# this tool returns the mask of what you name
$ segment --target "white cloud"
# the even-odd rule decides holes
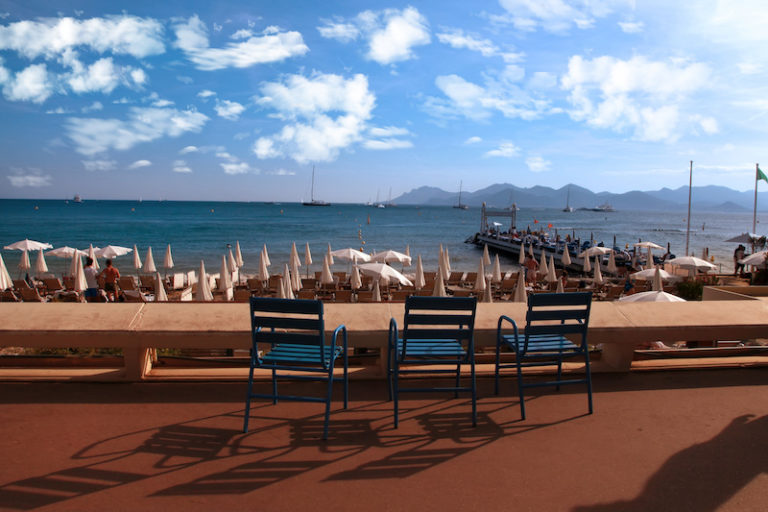
[[[241,29],[230,35],[231,39],[237,40],[248,39],[254,36],[254,34],[251,30],[245,29]]]
[[[199,17],[195,15],[189,18],[186,22],[177,24],[174,28],[176,36],[175,46],[182,50],[191,61],[201,70],[216,70],[231,67],[243,68],[258,64],[283,61],[288,58],[305,54],[309,49],[304,43],[300,33],[293,31],[280,31],[271,27],[262,32],[261,36],[253,36],[240,43],[229,43],[223,48],[210,48],[207,29]]]
[[[500,4],[507,12],[503,15],[491,16],[492,21],[500,23],[510,23],[520,31],[534,31],[540,28],[546,31],[554,33],[565,33],[574,26],[580,29],[587,29],[593,27],[597,18],[605,17],[616,9],[625,6],[630,8],[633,4],[633,0],[603,0],[599,1],[583,0],[568,1],[562,0],[500,0]]]
[[[464,144],[468,145],[475,144],[481,142],[482,142],[482,138],[478,136],[474,136],[470,137],[464,141]]]
[[[4,79],[3,93],[6,99],[13,101],[29,101],[35,103],[43,103],[54,91],[54,85],[48,72],[45,64],[34,64],[15,74],[15,76],[10,76],[10,72]]]
[[[364,148],[374,150],[385,150],[409,148],[413,146],[412,141],[390,138],[385,139],[373,140],[367,140],[362,143]]]
[[[129,104],[134,102],[125,97],[123,97],[112,101],[113,104]]]
[[[95,101],[90,105],[82,108],[81,111],[82,113],[86,113],[90,112],[99,111],[103,110],[103,105],[100,101]]]
[[[618,23],[620,27],[623,32],[631,34],[643,32],[644,28],[644,22],[632,22],[628,21],[626,22],[620,22]]]
[[[174,105],[174,102],[170,100],[164,99],[156,99],[150,104],[154,107],[162,108],[164,107],[168,107]]]
[[[24,20],[0,27],[0,50],[12,50],[29,59],[40,57],[49,59],[80,46],[99,53],[110,52],[114,54],[130,55],[136,58],[142,58],[152,55],[162,54],[165,50],[163,42],[163,24],[157,20],[125,15],[80,20],[68,17],[42,19],[35,21]]]
[[[508,63],[513,63],[522,60],[524,54],[513,52],[502,52],[493,42],[488,39],[480,39],[464,33],[462,29],[455,28],[453,29],[448,29],[444,32],[436,34],[439,41],[454,48],[461,49],[466,49],[477,52],[486,57],[500,56]]]
[[[71,62],[73,70],[66,80],[73,91],[79,94],[93,92],[111,93],[120,81],[119,72],[116,68],[111,58],[103,58],[98,60],[87,68],[74,58]]]
[[[45,111],[46,114],[55,114],[53,115],[70,114],[74,112],[72,111],[64,108],[59,106],[54,109],[50,109]]]
[[[226,163],[221,162],[220,165],[226,174],[233,175],[250,173],[252,169],[249,164],[245,162],[241,162],[233,163],[234,162]]]
[[[281,169],[283,168],[272,171],[267,171],[265,174],[281,176],[292,176],[297,175],[295,171],[283,169]]]
[[[410,134],[408,129],[398,127],[391,126],[387,127],[373,127],[369,129],[369,134],[374,137],[388,137],[405,136]]]
[[[87,171],[108,171],[116,169],[116,162],[113,160],[82,160],[84,167]]]
[[[176,137],[188,132],[199,132],[208,120],[207,116],[194,110],[185,110],[131,107],[127,120],[114,119],[70,118],[66,124],[67,136],[74,142],[76,151],[85,155],[92,155],[112,149],[123,150],[129,149],[139,143],[148,142],[167,136]]]
[[[194,79],[188,76],[181,75],[176,77],[178,81],[187,85],[192,85],[190,84],[194,83]]]
[[[277,117],[289,121],[279,133],[258,138],[254,143],[253,150],[259,159],[289,157],[300,163],[311,161],[330,161],[335,159],[340,151],[361,140],[375,104],[375,96],[369,91],[367,78],[363,74],[358,74],[349,79],[334,74],[317,74],[309,78],[299,75],[289,75],[281,82],[269,82],[262,85],[260,97],[254,99],[258,105],[274,109]]]
[[[184,160],[175,160],[172,167],[173,172],[182,173],[192,173],[192,169],[188,166]]]
[[[525,161],[530,171],[535,172],[541,172],[549,170],[551,162],[544,159],[540,156],[529,156]]]
[[[149,166],[151,165],[151,161],[147,160],[143,159],[145,160],[138,160],[134,162],[128,166],[128,169],[137,169]]]
[[[705,64],[674,61],[667,62],[651,61],[640,55],[625,61],[607,56],[599,57],[589,60],[578,55],[570,59],[567,73],[562,78],[561,87],[569,92],[569,100],[573,108],[568,112],[574,120],[584,121],[592,127],[610,129],[619,132],[633,129],[635,138],[646,141],[675,141],[683,129],[680,112],[686,99],[696,92],[706,87],[711,75],[711,69]]]
[[[217,94],[213,91],[209,90],[206,89],[198,93],[197,96],[203,98],[207,98],[211,96],[215,96]]]
[[[17,188],[28,187],[43,187],[51,185],[52,177],[51,175],[44,175],[37,171],[30,171],[26,174],[22,174],[23,171],[17,171],[17,174],[7,176],[12,186]]]
[[[412,49],[416,46],[430,44],[430,34],[427,20],[415,7],[408,7],[402,10],[394,9],[388,9],[380,11],[363,11],[350,21],[339,20],[332,22],[326,21],[325,26],[317,27],[322,37],[331,38],[344,42],[349,42],[360,36],[365,39],[368,47],[366,58],[384,65],[411,59],[414,55]]]
[[[497,149],[491,150],[486,152],[484,156],[489,157],[500,157],[511,158],[519,156],[520,152],[520,148],[511,142],[502,142]]]
[[[234,121],[238,120],[240,115],[245,109],[243,105],[237,102],[226,100],[217,100],[214,108],[215,108],[217,115],[226,119]]]
[[[186,154],[196,152],[200,151],[199,150],[199,148],[195,146],[191,145],[190,145],[183,148],[179,151],[179,154]]]

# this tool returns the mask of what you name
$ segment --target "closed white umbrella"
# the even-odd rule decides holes
[[[163,266],[166,270],[171,269],[175,266],[173,261],[171,249],[171,246],[172,245],[168,244],[165,254]]]
[[[220,275],[218,287],[218,291],[225,292],[231,288],[232,288],[231,275],[229,271],[227,259],[226,255],[222,255],[222,258],[220,271]]]
[[[366,262],[371,261],[371,256],[361,251],[350,248],[335,250],[330,253],[332,262],[334,257],[339,259],[343,261],[348,261],[353,263]]]
[[[154,296],[155,294],[154,302],[167,302],[168,298],[160,273],[156,271],[155,275],[154,286]]]
[[[661,291],[647,291],[625,296],[617,300],[623,302],[685,302],[685,300],[680,297]]]
[[[447,258],[447,249],[444,249],[441,243],[440,250],[440,261],[439,259],[440,264],[438,268],[442,273],[443,280],[445,281],[450,278],[450,273],[449,264]]]
[[[439,271],[436,276],[435,282],[432,295],[438,297],[445,297],[447,296],[442,275]]]
[[[564,293],[563,279],[559,279],[558,278],[557,283],[556,293]]]
[[[244,262],[240,246],[239,241],[236,241],[235,252],[235,259],[238,269],[243,267],[244,266]]]
[[[479,261],[478,269],[476,279],[474,285],[473,290],[477,292],[482,292],[485,288],[485,272],[484,259],[482,256]]]
[[[528,252],[532,259],[534,257],[533,244],[532,242],[528,247]]]
[[[547,260],[546,251],[542,248],[541,252],[541,256],[537,273],[540,276],[546,276],[548,273],[548,264]]]
[[[100,268],[97,257],[97,252],[93,246],[94,245],[90,244],[88,253],[88,257],[90,257],[93,261],[93,267],[95,270],[99,270]]]
[[[617,274],[618,270],[615,259],[615,253],[616,252],[612,251],[609,254],[609,260],[607,266],[607,272],[611,273],[612,274]]]
[[[199,275],[195,295],[195,300],[200,301],[212,301],[213,297],[210,286],[209,280],[205,270],[204,260],[201,260]]]
[[[484,244],[483,249],[483,262],[486,266],[491,264],[491,259],[489,253],[487,244]]]
[[[583,271],[585,274],[591,271],[592,269],[590,258],[591,257],[584,257],[583,262]]]
[[[125,247],[109,245],[105,247],[97,250],[96,249],[95,253],[97,257],[112,259],[132,252],[132,249]]]
[[[148,273],[153,273],[157,271],[153,257],[151,245],[148,249],[143,265],[143,272]]]
[[[381,296],[379,282],[378,280],[375,280],[373,285],[372,296],[372,300],[375,302],[381,302]]]
[[[350,281],[350,285],[353,290],[357,290],[362,287],[362,283],[359,271],[357,267],[353,267],[351,272]]]
[[[133,261],[133,265],[137,273],[142,268],[142,264],[138,250],[136,245],[134,243],[133,249],[134,257]]]
[[[599,260],[599,256],[595,256],[594,278],[593,281],[595,285],[603,285],[604,281],[601,270]]]
[[[410,256],[411,258],[409,245],[406,245],[405,251],[404,254],[410,258]],[[413,260],[409,260],[406,264],[404,261],[403,265],[404,267],[408,267],[411,266],[411,261]]]
[[[18,264],[18,267],[22,273],[23,272],[28,271],[31,267],[31,265],[28,253],[25,249],[22,253],[22,254],[21,258]]]
[[[394,281],[405,286],[413,286],[413,283],[397,270],[387,264],[375,262],[358,264],[359,270],[363,273],[374,277],[387,283]]]
[[[289,268],[289,264],[285,264],[282,285],[283,283],[285,298],[290,299],[294,299],[295,297],[293,293],[293,278]],[[291,264],[295,264],[295,260],[292,260]]]
[[[0,254],[0,290],[5,290],[13,287],[13,283],[9,273],[2,257]]]
[[[661,276],[660,269],[656,266],[652,283],[652,291],[663,291],[662,277]]]
[[[492,276],[492,282],[497,283],[501,283],[502,279],[500,264],[499,257],[497,253],[494,258],[494,262]]]
[[[25,239],[4,247],[4,249],[9,250],[32,251],[43,249],[52,249],[52,244],[39,242],[27,239]]]
[[[263,245],[262,253],[264,256],[264,260],[266,267],[271,266],[271,262],[269,258],[266,244]]]
[[[234,274],[237,270],[238,269],[235,257],[232,250],[231,247],[228,251],[227,258],[227,264],[230,274],[230,275]]]
[[[258,279],[261,281],[267,281],[269,278],[269,273],[267,267],[267,257],[264,251],[260,252],[259,265]]]
[[[73,278],[76,277],[77,273],[77,269],[78,261],[80,260],[82,251],[77,251],[77,253],[74,253],[71,262],[69,271],[69,275],[73,277]]]
[[[281,276],[278,281],[277,294],[277,298],[284,299],[288,297],[286,297],[285,288],[285,280],[283,276]]]
[[[410,264],[411,260],[411,257],[403,253],[391,250],[388,250],[375,253],[370,256],[370,261],[375,262],[390,263],[395,262],[404,264],[406,263]]]
[[[518,262],[521,265],[523,265],[525,261],[525,244],[526,243],[522,242],[519,253]]]
[[[486,285],[483,293],[482,302],[488,303],[492,303],[493,301],[492,295],[491,282],[490,278],[486,281]]]
[[[323,263],[323,267],[321,273],[320,279],[320,283],[324,285],[329,285],[334,284],[333,276],[330,270],[329,261],[329,253],[327,253]]]
[[[83,266],[81,257],[77,255],[76,260],[76,268],[74,284],[74,290],[78,292],[84,292],[87,288],[87,283],[85,278]]]
[[[564,249],[563,253],[561,257],[561,263],[563,267],[566,267],[572,264],[572,261],[570,257],[568,246],[566,245]]]
[[[328,263],[329,265],[333,265],[334,263],[333,254],[331,248],[330,242],[328,242],[327,247],[327,251]]]
[[[290,265],[291,275],[290,284],[293,291],[297,291],[301,289],[301,281],[300,274],[298,266],[299,264],[298,259],[293,259]]]
[[[49,270],[44,257],[43,250],[39,248],[38,252],[38,256],[36,262],[35,269],[37,277],[40,277],[48,272]]]
[[[525,287],[525,277],[524,270],[520,268],[516,285],[513,295],[513,302],[523,303],[527,302],[527,293]]]
[[[293,265],[293,262],[296,262],[296,267],[301,266],[300,260],[296,246],[295,242],[293,242],[291,247],[289,263],[291,265]]]
[[[424,275],[422,259],[420,253],[417,258],[416,272],[415,274],[414,285],[417,290],[421,290],[426,284]]]
[[[449,278],[451,270],[450,258],[448,248],[446,245],[443,252],[445,264],[446,278],[447,279]]]
[[[311,264],[313,263],[309,245],[307,241],[305,244],[305,249],[304,262],[307,268],[307,278],[309,278],[310,268]]]
[[[554,264],[554,255],[552,255],[549,260],[548,264],[547,275],[546,280],[550,283],[554,282],[558,280]]]

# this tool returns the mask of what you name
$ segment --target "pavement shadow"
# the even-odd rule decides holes
[[[768,415],[755,419],[753,415],[744,415],[736,418],[724,429],[711,440],[691,446],[670,457],[646,483],[640,495],[631,500],[573,508],[573,512],[595,512],[610,511],[643,512],[651,510],[694,510],[704,512],[717,510],[756,477],[768,471]]]

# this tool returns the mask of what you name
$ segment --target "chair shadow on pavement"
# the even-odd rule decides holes
[[[729,425],[709,441],[693,445],[673,455],[649,478],[640,494],[632,500],[572,508],[574,512],[598,512],[619,510],[629,512],[644,512],[650,510],[694,510],[704,512],[717,510],[755,478],[764,473],[768,473],[768,415],[755,419],[753,415],[745,415],[733,419]]]

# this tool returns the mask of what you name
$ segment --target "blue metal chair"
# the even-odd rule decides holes
[[[348,372],[347,331],[344,325],[338,326],[333,333],[331,345],[326,345],[323,316],[323,303],[318,300],[300,300],[252,297],[250,303],[252,334],[251,357],[243,432],[248,431],[251,398],[271,398],[275,405],[279,399],[297,401],[324,402],[326,406],[323,433],[323,439],[327,439],[333,381],[343,381],[344,391],[344,409],[348,407]],[[314,380],[327,382],[327,393],[325,398],[306,396],[278,395],[278,378],[296,380]],[[270,369],[272,373],[272,394],[253,394],[254,368]],[[341,356],[343,363],[343,377],[333,377],[335,361]],[[259,352],[259,344],[269,344],[270,348],[262,357]],[[337,344],[339,332],[343,335],[341,345]],[[306,372],[320,375],[301,375],[294,372]],[[292,374],[277,373],[286,371]]]
[[[472,399],[472,422],[475,427],[477,417],[474,342],[474,327],[476,307],[476,298],[411,296],[406,299],[403,332],[402,337],[398,337],[397,321],[393,318],[390,322],[388,346],[388,370],[387,375],[390,400],[394,399],[394,427],[398,426],[399,393],[404,392],[443,391],[453,391],[457,397],[459,392],[470,392]],[[455,373],[455,385],[451,387],[429,387],[401,388],[400,383],[400,376],[409,374],[440,373]],[[461,364],[470,364],[471,374],[471,385],[462,387],[460,383]],[[424,366],[456,364],[456,369],[436,368],[423,368]],[[422,367],[418,369],[406,369],[412,365],[418,365]]]
[[[587,336],[592,294],[588,293],[557,293],[531,294],[528,299],[528,309],[524,333],[520,336],[516,322],[507,316],[501,316],[498,322],[495,373],[495,394],[499,393],[500,369],[516,367],[521,416],[525,420],[524,388],[554,386],[559,390],[561,384],[587,384],[589,413],[593,413],[591,375]],[[523,367],[549,366],[557,364],[557,375],[555,380],[530,382],[523,382]],[[562,379],[562,362],[564,357],[583,356],[585,363],[585,377],[578,379]],[[502,364],[500,359],[502,346],[515,351],[515,363]],[[503,328],[504,321],[512,325],[512,334],[504,334]]]

